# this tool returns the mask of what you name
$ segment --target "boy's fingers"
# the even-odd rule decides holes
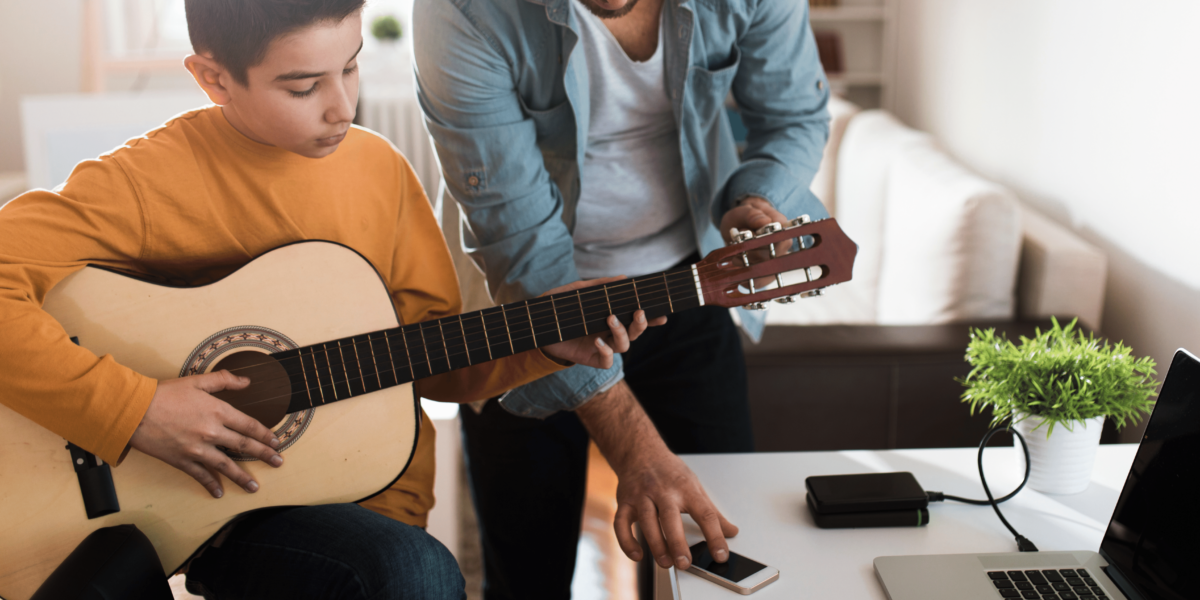
[[[188,461],[186,463],[176,466],[192,477],[199,483],[215,498],[219,498],[223,496],[223,489],[218,478],[213,473],[198,462]]]
[[[216,392],[228,389],[239,390],[244,388],[249,385],[250,381],[248,378],[236,376],[227,370],[221,370],[196,377],[196,384],[197,388],[210,394]]]
[[[248,473],[222,452],[213,446],[204,458],[207,466],[215,470],[228,478],[240,487],[248,492],[252,493],[258,491],[258,485]]]
[[[227,428],[240,433],[264,445],[274,448],[278,447],[279,441],[271,430],[255,419],[225,403],[222,412],[222,418]]]

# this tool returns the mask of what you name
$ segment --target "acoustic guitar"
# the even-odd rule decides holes
[[[628,324],[638,308],[652,318],[700,306],[764,308],[770,300],[788,302],[850,279],[856,248],[832,219],[813,222],[802,216],[786,225],[772,224],[756,232],[736,232],[735,242],[691,266],[450,317],[401,326],[385,284],[372,266],[353,250],[334,243],[313,241],[291,244],[266,253],[218,282],[195,288],[166,287],[90,266],[64,279],[47,297],[44,307],[84,347],[159,380],[228,369],[251,379],[248,389],[215,394],[274,430],[286,463],[277,470],[246,456],[230,453],[262,486],[254,495],[230,485],[222,499],[214,499],[187,474],[134,449],[112,472],[93,456],[0,404],[0,596],[12,600],[26,599],[91,531],[119,524],[135,524],[152,542],[167,574],[173,574],[224,525],[243,512],[266,507],[361,501],[386,489],[404,473],[416,444],[420,419],[411,381],[605,330],[610,313]]]

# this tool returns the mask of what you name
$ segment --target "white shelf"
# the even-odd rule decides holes
[[[810,8],[810,22],[817,23],[852,22],[857,21],[883,21],[885,14],[883,6],[836,6],[832,7],[816,7]]]

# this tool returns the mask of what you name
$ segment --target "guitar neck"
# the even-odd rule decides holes
[[[424,322],[329,341],[274,354],[300,388],[293,391],[288,413],[353,397],[595,333],[608,332],[607,317],[612,314],[628,325],[637,310],[644,310],[649,319],[704,305],[695,266],[613,282]]]

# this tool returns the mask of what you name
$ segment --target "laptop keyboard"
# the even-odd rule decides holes
[[[1006,598],[1033,600],[1108,600],[1107,594],[1085,569],[1047,569],[1049,570],[1001,571],[991,571],[987,573],[1000,596]]]

